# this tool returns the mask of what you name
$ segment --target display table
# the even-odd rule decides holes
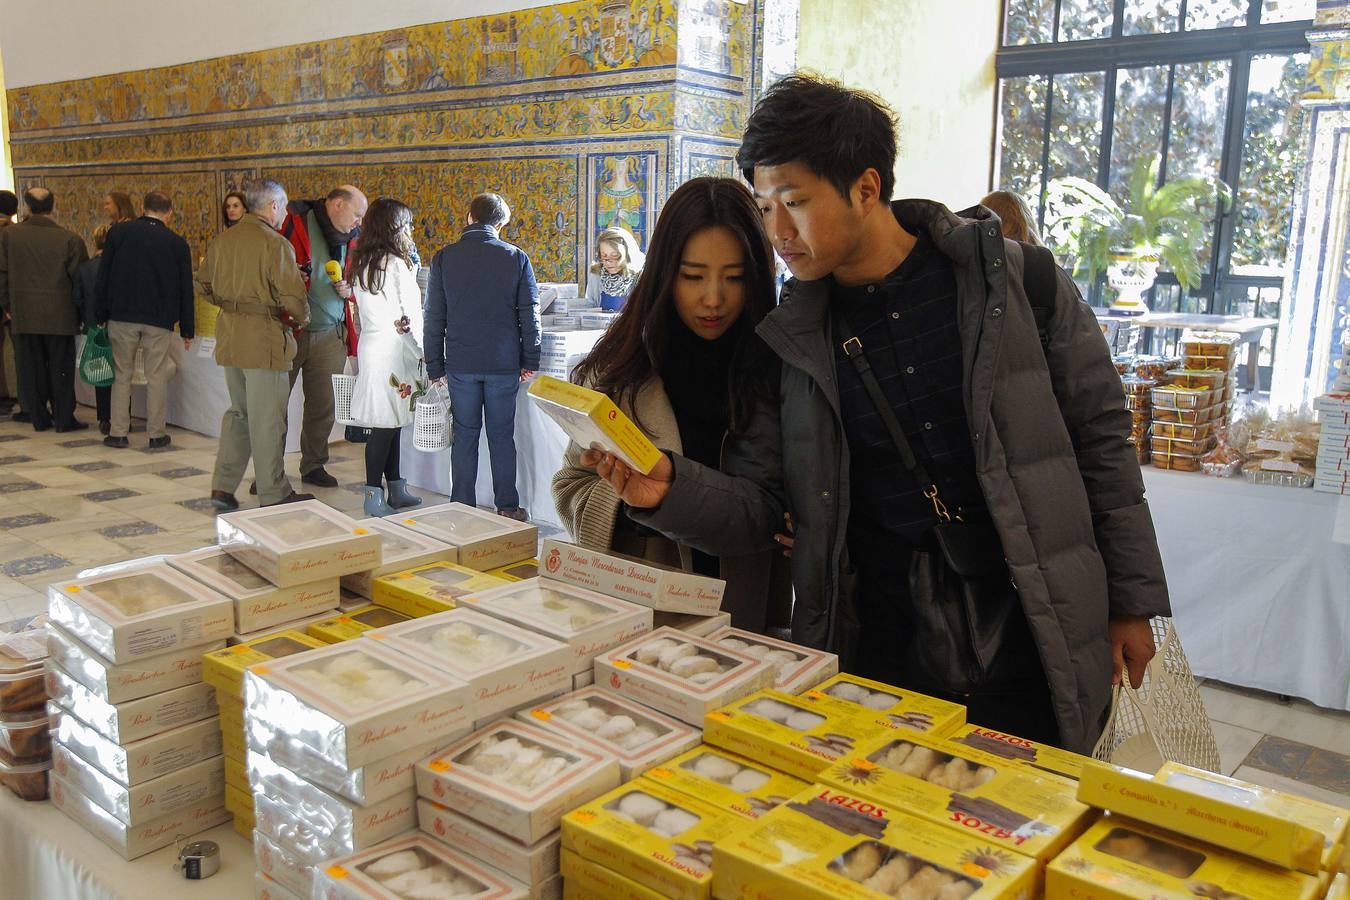
[[[1228,683],[1303,698],[1324,707],[1350,710],[1350,605],[1346,598],[1350,580],[1350,544],[1335,539],[1339,517],[1342,536],[1350,513],[1350,498],[1300,489],[1248,484],[1243,478],[1223,479],[1144,466],[1145,483],[1170,588],[1175,625],[1195,675]]]
[[[1149,312],[1142,315],[1118,315],[1107,309],[1096,309],[1099,318],[1135,325],[1144,330],[1140,342],[1141,352],[1149,352],[1152,342],[1153,329],[1165,328],[1215,331],[1237,335],[1238,344],[1247,346],[1245,391],[1251,392],[1259,390],[1259,359],[1262,337],[1267,329],[1272,329],[1278,325],[1278,319],[1225,315],[1188,313],[1161,313]]]
[[[162,897],[177,900],[239,900],[253,896],[254,857],[252,845],[237,834],[228,822],[190,840],[214,840],[221,848],[221,870],[213,877],[200,881],[187,881],[172,869],[178,851],[173,844],[129,863],[47,802],[30,803],[20,800],[0,787],[0,897],[63,900],[145,900]]]

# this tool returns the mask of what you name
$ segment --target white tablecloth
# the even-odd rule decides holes
[[[1252,485],[1241,479],[1221,479],[1145,467],[1144,475],[1171,593],[1175,626],[1195,674],[1229,683],[1304,698],[1326,708],[1350,709],[1350,546],[1343,537],[1350,514],[1350,498],[1300,489]],[[1341,519],[1341,541],[1333,538]]]
[[[515,438],[517,454],[517,487],[521,503],[527,510],[532,522],[560,529],[564,527],[551,497],[551,478],[561,465],[568,441],[564,432],[528,398],[526,386],[522,386],[517,398]],[[431,453],[417,451],[412,448],[412,428],[406,428],[401,439],[401,473],[413,485],[450,495],[450,450]],[[493,502],[489,451],[485,431],[480,435],[479,470],[476,491],[479,505],[490,506]]]
[[[0,788],[0,898],[7,900],[148,900],[160,898],[176,900],[244,900],[253,896],[253,847],[226,824],[192,838],[213,840],[221,847],[221,870],[213,877],[200,881],[186,881],[171,868],[178,852],[173,845],[128,862],[45,801],[32,803],[19,800],[6,789]]]

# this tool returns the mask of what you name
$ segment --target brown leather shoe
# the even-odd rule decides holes
[[[239,502],[232,493],[218,490],[212,490],[210,500],[217,510],[224,512],[233,511],[239,509]]]
[[[338,483],[337,479],[320,466],[306,473],[302,473],[301,480],[304,483],[329,488],[336,487]]]
[[[528,514],[525,508],[521,507],[517,507],[514,509],[497,509],[496,513],[501,516],[517,521],[524,522],[528,521]]]
[[[311,500],[315,499],[314,495],[306,493],[298,493],[292,490],[290,494],[273,504],[263,504],[263,506],[272,506]]]

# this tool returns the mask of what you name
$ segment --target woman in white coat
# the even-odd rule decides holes
[[[362,223],[362,236],[352,256],[350,279],[353,284],[361,327],[357,355],[359,371],[352,400],[352,419],[371,430],[365,447],[366,479],[364,510],[367,515],[382,516],[422,503],[422,499],[410,493],[399,473],[400,428],[413,422],[414,391],[417,381],[426,381],[421,369],[422,310],[420,293],[412,264],[411,211],[404,203],[381,197],[370,204]]]

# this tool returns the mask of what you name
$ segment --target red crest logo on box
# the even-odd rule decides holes
[[[550,553],[545,563],[546,570],[551,573],[556,573],[561,566],[560,553],[557,548],[553,548]]]
[[[617,690],[622,687],[622,682],[617,672],[615,672],[610,674],[610,683],[613,688]]]
[[[611,420],[617,420],[618,412],[616,408],[615,410],[610,410],[607,417]]]
[[[438,819],[437,819],[434,825],[435,834],[444,837],[446,833],[444,822]]]

